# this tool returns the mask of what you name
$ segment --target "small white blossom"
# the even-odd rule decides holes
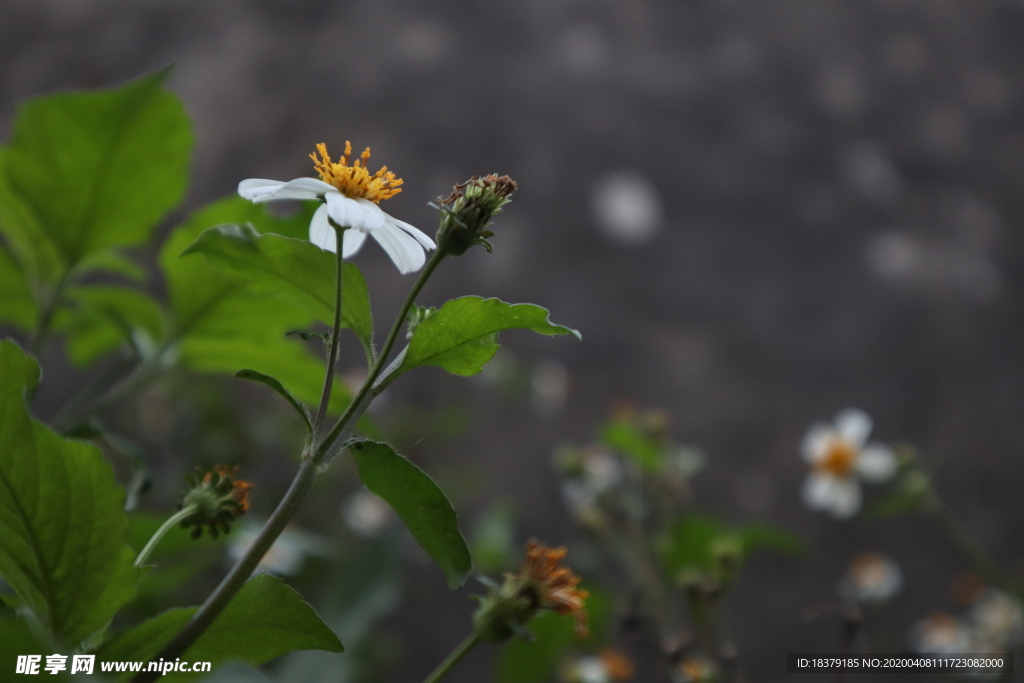
[[[944,613],[937,613],[914,624],[911,629],[910,641],[913,649],[917,652],[923,654],[936,654],[947,655],[964,654],[970,652],[971,644],[971,636],[970,631],[963,621],[951,615]]]
[[[357,491],[345,503],[342,514],[346,523],[352,531],[363,537],[375,537],[380,535],[390,524],[394,519],[394,514],[391,508],[381,498],[367,491]]]
[[[867,552],[857,555],[852,561],[840,583],[839,592],[845,599],[860,603],[880,603],[888,600],[897,594],[902,586],[902,574],[897,564],[890,558],[878,552]]]
[[[861,507],[860,479],[871,482],[880,482],[891,478],[896,473],[897,463],[893,451],[886,445],[866,442],[872,428],[872,419],[860,409],[845,409],[838,414],[833,425],[821,423],[812,426],[803,440],[801,454],[811,468],[811,472],[805,481],[802,492],[803,500],[810,508],[827,512],[838,518],[851,518]]]
[[[1018,645],[1024,637],[1024,613],[1018,600],[1005,592],[989,588],[971,607],[968,618],[977,642],[995,646],[995,651]],[[987,650],[977,650],[982,652]]]
[[[238,188],[239,195],[256,203],[278,200],[315,200],[323,203],[314,214],[310,226],[310,241],[328,251],[336,252],[336,237],[331,221],[345,229],[342,244],[343,257],[348,258],[358,252],[369,234],[376,240],[403,274],[419,270],[425,263],[424,250],[433,250],[436,246],[428,236],[418,229],[383,212],[376,203],[399,193],[401,181],[384,168],[371,175],[366,168],[369,158],[369,148],[364,152],[361,159],[348,164],[352,146],[346,143],[346,151],[339,162],[331,162],[324,145],[318,145],[319,159],[311,154],[321,178],[297,178],[287,182],[263,179],[247,179],[240,182]]]

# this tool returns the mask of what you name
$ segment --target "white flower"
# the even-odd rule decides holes
[[[895,474],[897,467],[895,455],[888,446],[875,443],[865,444],[872,428],[872,420],[865,412],[855,409],[845,409],[836,416],[834,426],[821,423],[812,426],[804,438],[801,449],[803,458],[813,469],[803,485],[802,496],[809,508],[828,512],[838,518],[850,518],[860,509],[861,495],[858,478],[871,482],[885,481]]]
[[[994,644],[997,652],[1001,648],[1016,646],[1024,636],[1024,613],[1018,600],[1005,592],[989,588],[971,607],[968,616],[975,633],[975,637],[979,642]]]
[[[346,228],[343,237],[343,257],[348,258],[358,252],[368,235],[373,236],[403,274],[419,270],[425,263],[424,250],[435,249],[435,243],[420,230],[383,212],[376,203],[401,192],[398,186],[403,182],[383,167],[371,176],[366,167],[370,155],[368,149],[350,165],[351,145],[346,141],[346,151],[339,163],[331,162],[323,144],[316,146],[321,158],[311,155],[321,178],[297,178],[287,182],[263,179],[247,179],[239,182],[238,194],[256,203],[285,199],[316,200],[324,203],[314,214],[310,226],[310,241],[328,251],[336,252],[336,238],[331,222]]]
[[[912,648],[920,654],[937,654],[946,655],[963,654],[970,651],[971,644],[970,631],[961,620],[946,613],[937,613],[914,624],[911,629],[910,639]]]
[[[360,536],[369,537],[379,536],[393,521],[394,515],[391,508],[381,499],[368,491],[357,491],[348,499],[343,508],[342,515],[349,528]]]
[[[902,587],[902,574],[897,564],[890,558],[878,552],[865,552],[856,556],[850,564],[839,586],[840,595],[848,600],[861,603],[881,603],[896,595]]]

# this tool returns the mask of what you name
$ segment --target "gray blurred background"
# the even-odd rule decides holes
[[[195,125],[194,179],[183,210],[167,221],[163,235],[190,209],[233,191],[240,178],[312,176],[307,154],[322,140],[337,155],[348,139],[405,179],[404,191],[386,210],[432,233],[437,216],[426,204],[472,174],[507,172],[521,184],[514,202],[498,220],[494,255],[478,250],[446,266],[428,287],[422,304],[471,293],[545,305],[556,321],[582,330],[584,341],[506,334],[502,353],[529,370],[535,400],[511,401],[435,370],[424,370],[393,390],[395,402],[429,408],[450,400],[473,403],[474,428],[455,440],[425,439],[412,450],[431,472],[474,471],[473,485],[459,496],[466,518],[499,492],[517,502],[520,534],[562,544],[575,538],[550,461],[551,448],[563,440],[586,442],[617,401],[667,410],[677,440],[700,447],[709,462],[694,484],[700,505],[737,521],[760,518],[786,525],[806,537],[814,551],[801,561],[766,555],[754,559],[732,603],[733,627],[751,680],[780,680],[785,651],[837,650],[838,626],[805,622],[803,609],[829,599],[850,556],[868,548],[890,553],[903,567],[907,587],[892,609],[895,630],[950,603],[948,580],[964,567],[940,535],[921,519],[839,522],[804,509],[798,495],[805,470],[797,451],[806,426],[851,405],[875,416],[877,439],[910,442],[941,468],[938,485],[966,524],[999,559],[1020,570],[1024,423],[1022,296],[1024,292],[1024,3],[992,0],[525,0],[521,2],[175,2],[156,0],[1,0],[0,10],[0,134],[6,137],[18,101],[57,89],[110,86],[174,62],[169,87],[183,99]],[[460,638],[472,605],[463,594],[445,598],[440,574],[410,569],[411,605],[390,627],[406,636],[406,662],[392,680],[417,680]],[[384,325],[412,281],[400,279],[373,245],[357,257],[370,282],[378,322]],[[490,650],[469,661],[461,680],[488,680]]]

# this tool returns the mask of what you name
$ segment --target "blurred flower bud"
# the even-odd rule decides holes
[[[456,186],[448,197],[440,200],[441,224],[436,237],[439,251],[454,255],[460,255],[476,244],[483,246],[489,252],[494,251],[487,239],[495,234],[487,229],[492,219],[510,201],[509,197],[517,188],[516,182],[507,175],[500,176],[493,174],[481,178],[476,176]]]

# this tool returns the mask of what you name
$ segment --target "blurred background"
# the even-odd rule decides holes
[[[841,627],[826,620],[807,621],[807,609],[832,599],[850,557],[868,548],[886,552],[903,567],[904,589],[890,609],[897,644],[915,619],[953,606],[949,582],[965,568],[943,537],[921,518],[839,521],[804,508],[799,493],[806,470],[798,446],[808,426],[852,405],[873,415],[877,440],[911,442],[937,470],[938,488],[966,525],[999,560],[1020,573],[1024,426],[1024,239],[1024,3],[1007,0],[712,0],[526,0],[516,3],[321,2],[4,0],[0,14],[0,136],[6,139],[19,101],[53,90],[108,87],[173,63],[169,87],[183,99],[194,124],[193,182],[184,206],[164,222],[164,236],[191,210],[234,191],[239,179],[312,176],[308,153],[321,141],[337,156],[348,139],[405,179],[404,190],[386,209],[433,234],[437,214],[426,204],[473,174],[508,173],[520,182],[514,202],[497,221],[493,256],[477,249],[441,269],[419,302],[432,305],[468,293],[543,304],[555,321],[581,330],[584,341],[508,333],[494,368],[469,381],[426,368],[393,387],[375,418],[386,435],[439,480],[465,520],[476,520],[500,499],[512,510],[516,546],[530,537],[570,546],[569,563],[584,572],[587,548],[566,511],[550,454],[560,442],[589,442],[608,413],[624,405],[667,412],[675,440],[699,448],[707,464],[692,482],[697,506],[733,521],[766,520],[798,532],[811,548],[801,560],[768,554],[753,558],[731,601],[732,628],[749,680],[779,680],[786,652],[838,650]],[[171,383],[149,389],[131,408],[143,422],[154,485],[139,505],[156,513],[169,510],[195,462],[241,461],[256,488],[253,515],[267,515],[288,481],[301,432],[273,397],[226,380],[202,379],[187,392]],[[472,610],[472,585],[450,596],[439,571],[399,539],[395,577],[375,598],[377,681],[418,681],[461,638]],[[358,517],[351,468],[342,463],[315,490],[299,524]],[[398,278],[381,250],[368,247],[356,259],[369,281],[379,327],[387,324],[412,280]],[[52,344],[42,359],[47,376],[33,408],[44,419],[85,379]],[[322,522],[301,581],[328,589],[343,573],[323,543]],[[495,648],[480,648],[452,680],[489,680]],[[181,591],[194,602],[216,572]],[[139,255],[154,260],[159,241]]]

